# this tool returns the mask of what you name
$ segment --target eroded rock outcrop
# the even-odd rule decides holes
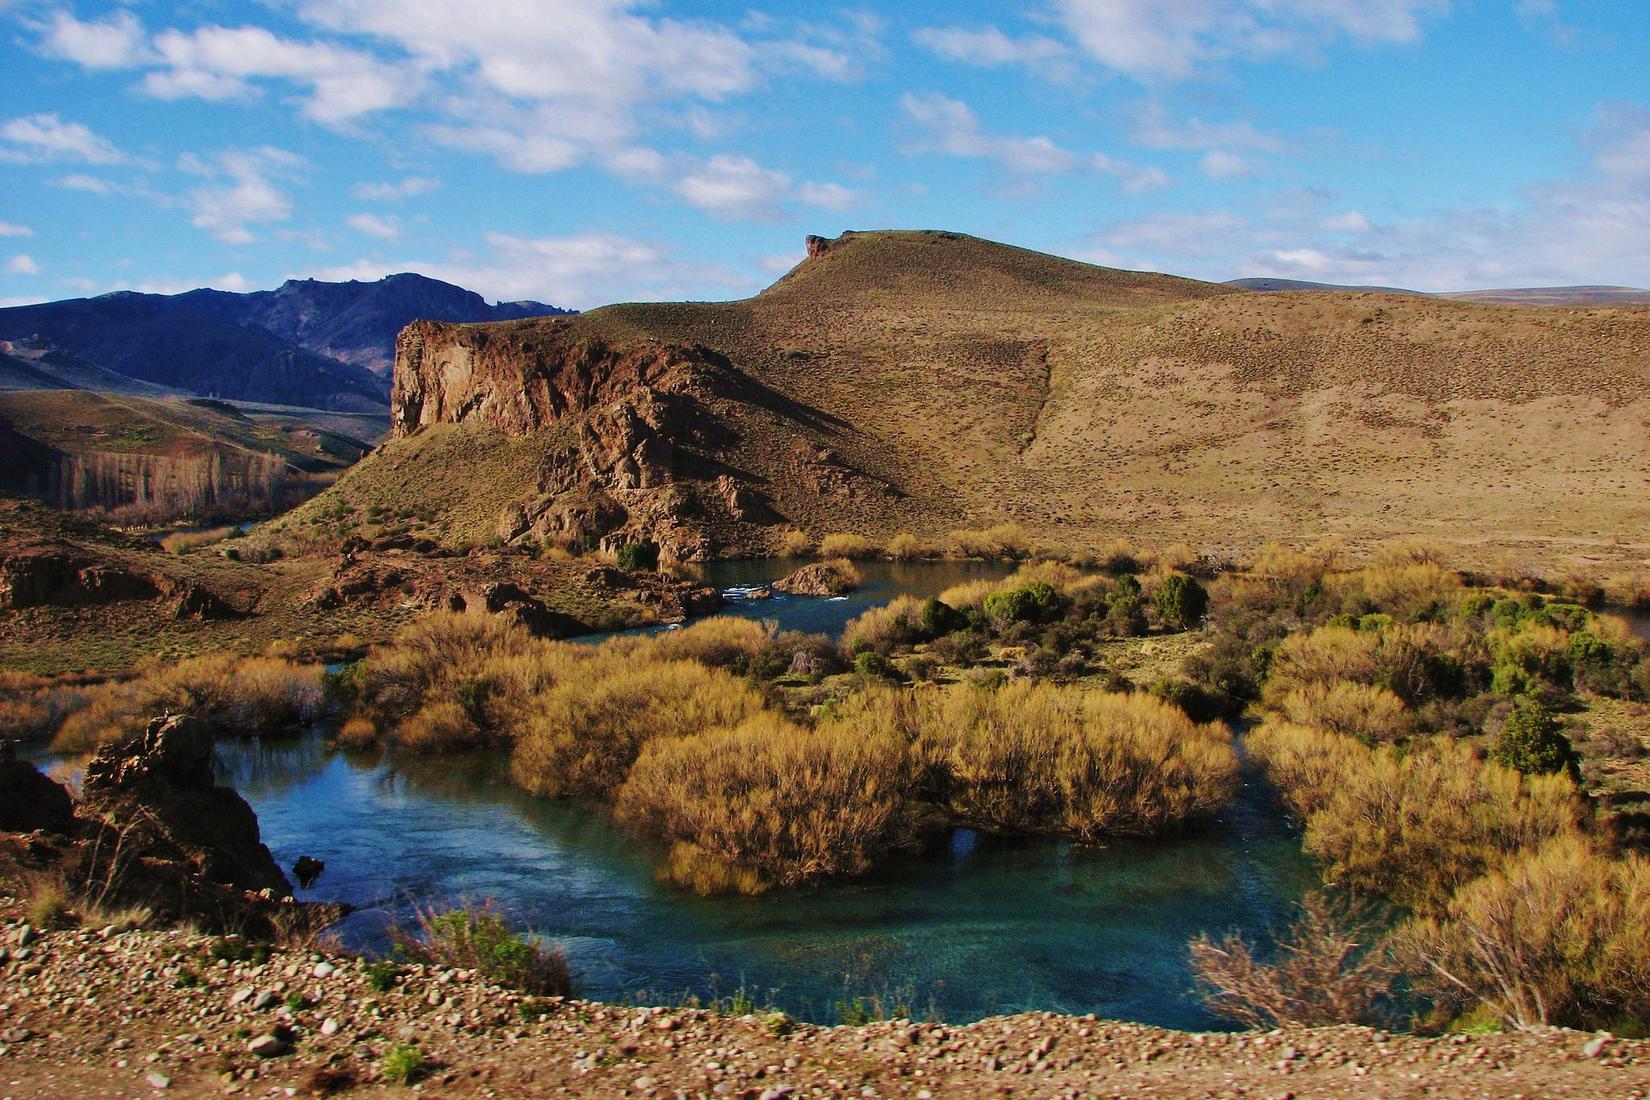
[[[261,838],[256,815],[236,791],[216,785],[212,767],[212,736],[205,724],[191,717],[176,715],[153,719],[144,731],[123,741],[104,746],[86,766],[80,816],[100,819],[107,827],[119,831],[121,844],[139,857],[183,864],[207,881],[250,891],[270,890],[277,897],[290,893],[290,884]]]
[[[512,437],[538,435],[546,445],[538,494],[506,504],[496,520],[496,532],[504,541],[609,547],[639,538],[658,543],[666,556],[690,561],[712,557],[720,548],[717,531],[730,525],[762,526],[779,519],[760,488],[725,462],[733,437],[727,408],[756,401],[759,387],[721,355],[702,346],[669,344],[653,339],[616,342],[586,335],[571,320],[495,329],[418,322],[400,336],[392,398],[392,434],[402,437],[437,423],[481,423]]]
[[[847,559],[833,559],[804,566],[773,584],[771,589],[791,595],[823,597],[842,595],[857,588],[862,580],[858,571]]]

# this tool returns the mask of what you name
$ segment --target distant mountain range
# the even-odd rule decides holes
[[[1261,292],[1299,292],[1303,291],[1395,293],[1499,304],[1562,306],[1594,305],[1599,306],[1650,305],[1650,289],[1616,286],[1598,286],[1592,285],[1502,289],[1436,293],[1383,286],[1348,285],[1269,277],[1231,279],[1225,285]]]
[[[171,392],[240,400],[364,412],[386,410],[396,334],[415,319],[467,322],[510,320],[572,312],[532,300],[491,304],[473,291],[408,272],[371,282],[290,280],[275,290],[241,293],[202,289],[174,295],[117,292],[95,297],[0,309],[0,340],[16,346],[0,349],[0,388],[79,388],[138,393]]]

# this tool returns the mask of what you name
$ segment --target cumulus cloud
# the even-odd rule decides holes
[[[5,269],[8,273],[31,276],[39,274],[40,269],[36,261],[30,256],[26,254],[19,254],[14,256],[7,262]]]
[[[1243,156],[1221,149],[1211,149],[1200,158],[1198,166],[1201,173],[1210,179],[1225,180],[1247,177],[1254,174],[1255,166]]]
[[[1342,39],[1365,45],[1404,45],[1419,40],[1423,18],[1448,11],[1447,0],[1226,0],[1054,0],[1055,17],[1086,54],[1108,68],[1143,81],[1184,80],[1230,58],[1258,59],[1283,55],[1312,56],[1325,45]]]
[[[916,127],[919,136],[907,146],[907,151],[992,160],[1012,174],[1027,176],[1090,170],[1116,177],[1127,191],[1140,191],[1162,186],[1168,179],[1158,168],[1141,169],[1105,154],[1080,155],[1061,146],[1046,136],[1023,137],[995,134],[983,128],[967,103],[936,93],[922,94],[906,93],[899,102],[905,118]]]
[[[102,20],[82,22],[66,11],[55,12],[47,23],[40,27],[40,52],[49,57],[72,61],[88,69],[117,69],[135,66],[149,57],[144,29],[134,14],[122,8]]]
[[[346,224],[359,233],[385,240],[397,240],[401,233],[398,219],[367,213],[359,213],[348,218]]]
[[[395,202],[430,193],[440,188],[440,181],[431,177],[413,175],[405,177],[399,181],[358,183],[352,190],[354,196],[365,201]]]
[[[188,199],[193,211],[192,224],[231,245],[245,245],[257,240],[251,226],[287,220],[292,212],[291,200],[278,184],[293,177],[306,163],[302,157],[282,149],[267,146],[251,149],[227,149],[207,158],[185,153],[178,165],[181,171],[203,177],[207,182],[189,192]]]
[[[720,220],[737,221],[776,220],[780,215],[779,204],[787,194],[790,181],[785,173],[763,168],[747,156],[718,155],[711,158],[675,182],[674,192],[691,205]]]
[[[31,237],[35,234],[32,228],[22,225],[8,222],[0,221],[0,237]]]
[[[94,164],[115,164],[124,161],[124,155],[112,142],[98,135],[81,123],[62,121],[56,113],[43,113],[11,119],[0,126],[0,162],[19,163],[36,163],[52,161],[78,161]]]
[[[388,64],[366,52],[323,43],[296,41],[278,36],[263,28],[206,26],[189,33],[171,30],[154,37],[153,49],[163,67],[145,76],[143,90],[160,98],[201,97],[209,100],[251,96],[255,79],[285,79],[310,89],[302,107],[305,114],[317,122],[336,125],[409,102],[419,79],[417,72]]]
[[[860,204],[864,197],[860,191],[832,182],[819,183],[806,181],[797,188],[797,197],[802,203],[822,209],[837,212],[843,212]]]

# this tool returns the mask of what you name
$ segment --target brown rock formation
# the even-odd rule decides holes
[[[290,893],[290,885],[260,836],[256,815],[236,791],[216,786],[212,769],[212,735],[203,723],[186,715],[153,719],[145,731],[121,742],[104,746],[86,766],[81,817],[100,819],[123,834],[121,843],[144,858],[184,864],[207,881],[252,891],[269,890],[277,897]]]
[[[793,595],[824,597],[841,595],[857,588],[861,579],[858,570],[847,559],[834,559],[802,567],[771,586],[774,590]]]

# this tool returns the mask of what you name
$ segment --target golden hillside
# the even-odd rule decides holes
[[[1012,519],[1053,547],[1082,549],[1121,535],[1237,552],[1274,538],[1427,536],[1459,544],[1470,561],[1514,550],[1555,562],[1564,557],[1644,558],[1650,492],[1650,310],[1503,306],[1374,293],[1257,293],[1184,279],[1101,268],[950,233],[874,231],[816,243],[806,261],[758,297],[731,303],[618,304],[575,317],[479,325],[416,325],[403,334],[396,386],[398,439],[310,508],[379,507],[422,480],[485,486],[485,510],[459,490],[441,500],[445,530],[479,538],[493,529],[500,500],[521,501],[529,518],[555,511],[551,527],[501,524],[501,536],[521,539],[567,528],[569,499],[617,535],[673,524],[705,533],[700,553],[752,552],[781,530],[937,533]],[[419,425],[458,421],[461,436],[501,434],[513,440],[508,473],[477,462],[455,471],[447,458],[488,452]],[[519,461],[538,439],[543,461]]]

